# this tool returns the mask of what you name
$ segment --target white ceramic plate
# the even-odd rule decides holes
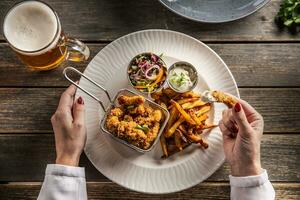
[[[186,18],[196,21],[208,23],[219,23],[233,21],[247,16],[255,12],[267,4],[271,0],[159,0],[162,4],[175,13]]]
[[[209,144],[208,150],[202,150],[194,144],[183,151],[165,160],[159,158],[162,154],[160,145],[158,143],[152,152],[141,154],[117,142],[105,134],[101,133],[99,126],[103,113],[99,104],[80,90],[76,94],[84,97],[86,109],[87,139],[85,150],[86,155],[94,165],[101,173],[114,182],[127,188],[133,190],[146,193],[170,193],[186,189],[195,185],[205,180],[211,175],[221,166],[224,161],[224,156],[222,144],[222,137],[219,129],[215,128],[209,133],[205,133],[205,137]],[[85,74],[104,86],[113,97],[120,88],[128,88],[130,89],[126,75],[126,68],[132,58],[138,54],[144,52],[152,52],[158,55],[163,53],[163,58],[168,66],[179,60],[186,61],[194,65],[200,75],[198,84],[195,90],[201,92],[206,89],[218,89],[239,96],[238,90],[234,78],[226,65],[218,55],[206,45],[191,37],[181,33],[164,30],[147,30],[136,32],[122,37],[109,44],[98,53],[89,64],[84,73]],[[95,94],[107,104],[108,102],[104,93],[82,78],[79,84]],[[209,119],[212,122],[218,123],[222,111],[225,107],[220,104],[215,104]]]

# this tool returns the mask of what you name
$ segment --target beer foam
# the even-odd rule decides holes
[[[42,49],[46,47],[50,48],[49,44],[54,43],[52,42],[59,39],[55,38],[60,36],[56,34],[57,30],[61,31],[60,30],[60,25],[58,19],[52,9],[46,5],[40,2],[34,1],[27,1],[20,4],[10,10],[5,19],[4,24],[4,33],[6,38],[11,45],[16,48],[22,51],[37,51]]]

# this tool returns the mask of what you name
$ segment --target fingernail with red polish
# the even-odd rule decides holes
[[[79,97],[77,101],[79,104],[84,105],[84,102],[82,97]]]
[[[241,107],[240,103],[236,103],[234,107],[235,112],[240,112],[241,108]]]

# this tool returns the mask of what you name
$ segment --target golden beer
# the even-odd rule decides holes
[[[60,22],[58,17],[54,10],[48,5],[39,1],[26,1],[17,4],[11,8],[4,19],[3,28],[4,35],[10,46],[17,54],[24,63],[34,70],[49,70],[57,67],[67,60],[76,61],[81,61],[86,60],[89,56],[89,50],[87,46],[78,40],[65,36],[62,30]]]

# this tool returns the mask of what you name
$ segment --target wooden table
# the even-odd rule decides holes
[[[84,1],[76,0],[46,0],[58,12],[65,32],[84,41],[89,45],[92,54],[89,60],[108,43],[123,35],[139,30],[155,28],[179,31],[190,35],[206,43],[219,54],[229,67],[237,81],[242,98],[249,102],[265,117],[265,132],[262,142],[262,163],[264,168],[268,169],[269,176],[276,190],[277,199],[300,199],[300,68],[300,36],[278,30],[273,21],[281,0],[273,0],[266,6],[256,13],[242,20],[223,24],[203,24],[190,21],[176,15],[166,9],[155,0],[130,0],[126,1],[114,0],[88,0]],[[29,72],[11,50],[5,41],[1,31],[0,42],[0,199],[36,199],[43,181],[46,164],[54,162],[55,158],[54,138],[50,122],[50,118],[56,108],[60,95],[68,85],[62,76],[62,68],[47,72]],[[83,154],[80,165],[86,167],[87,184],[89,199],[160,199],[165,198],[172,199],[229,199],[230,189],[228,182],[229,167],[226,163],[213,175],[206,181],[190,189],[177,193],[165,195],[148,195],[130,191],[119,186],[101,175]],[[0,18],[1,24],[6,11],[16,1],[0,0]],[[86,66],[88,62],[75,64],[82,72]]]

